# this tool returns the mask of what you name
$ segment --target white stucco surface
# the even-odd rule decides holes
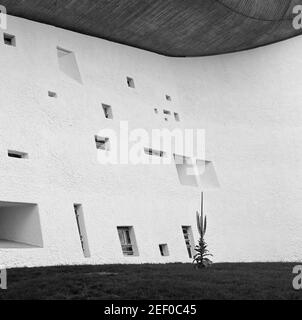
[[[214,57],[186,59],[170,58],[22,19],[9,17],[7,32],[16,36],[16,47],[9,47],[0,42],[0,176],[0,202],[38,203],[43,242],[43,248],[11,249],[0,249],[0,264],[8,267],[68,264],[139,263],[189,262],[181,226],[192,226],[196,240],[197,234],[195,214],[200,205],[200,189],[180,185],[175,165],[154,166],[150,165],[99,165],[94,138],[102,128],[118,129],[121,121],[129,121],[129,128],[204,128],[206,132],[206,160],[213,161],[221,188],[204,194],[209,223],[207,240],[215,261],[293,261],[301,259],[302,235],[302,165],[301,160],[302,124],[302,80],[300,76],[302,40],[298,38],[267,47],[240,53]],[[139,252],[139,257],[123,257],[117,231],[117,226],[133,226]],[[57,55],[57,46],[75,53],[81,81],[70,78],[60,68]],[[82,204],[91,258],[84,258],[79,238],[73,204]],[[154,108],[165,109],[180,113],[180,122],[167,121],[154,113]],[[7,150],[16,150],[28,153],[29,159],[7,158]],[[112,105],[114,120],[105,119],[101,103]],[[170,257],[161,257],[158,244],[168,244]],[[126,76],[134,78],[136,89],[127,88]],[[48,91],[57,92],[57,98],[48,98]],[[165,94],[172,96],[172,102],[166,101]]]

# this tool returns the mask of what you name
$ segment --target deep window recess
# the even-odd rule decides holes
[[[135,88],[135,86],[134,79],[129,77],[127,77],[127,83],[129,88]]]
[[[9,46],[14,46],[15,48],[16,44],[16,37],[13,35],[8,34],[4,33],[3,38],[4,36],[4,43]]]
[[[95,136],[95,140],[97,149],[100,150],[110,151],[110,140],[109,138],[105,138],[97,136]]]
[[[161,244],[160,246],[159,244],[159,248],[160,250],[161,256],[169,256],[169,254],[168,245],[166,244]]]
[[[190,259],[194,257],[193,256],[194,252],[193,253],[194,247],[194,241],[193,237],[192,228],[189,226],[183,226],[182,229],[188,254]]]
[[[174,117],[177,122],[180,122],[180,117],[178,113],[174,113]]]
[[[144,149],[145,153],[146,154],[152,156],[164,157],[165,155],[166,154],[162,151],[155,150],[150,148],[146,148]]]
[[[87,235],[86,230],[82,205],[78,204],[74,204],[74,208],[76,219],[81,244],[83,253],[85,258],[90,258],[90,252],[89,248]]]
[[[112,107],[110,105],[102,104],[103,110],[106,118],[109,119],[113,119],[113,114]]]
[[[172,100],[171,96],[167,95],[166,96],[166,100],[170,102],[172,101]]]
[[[159,111],[156,107],[154,110],[155,114],[158,114],[159,112]]]
[[[75,53],[71,51],[67,50],[63,48],[57,47],[57,54],[59,66],[60,70],[68,77],[76,81],[81,84],[82,84],[82,79],[79,67],[77,61]]]
[[[119,227],[117,228],[122,250],[124,256],[138,256],[138,251],[133,227]]]
[[[8,157],[12,158],[21,159],[28,159],[28,154],[23,152],[8,150]]]
[[[28,203],[10,202],[0,201],[0,249],[18,249],[39,248],[43,248],[43,241],[39,213],[39,209],[37,204]]]
[[[57,93],[52,91],[48,91],[48,96],[52,98],[57,98]]]

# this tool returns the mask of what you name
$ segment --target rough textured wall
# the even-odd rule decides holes
[[[301,242],[301,154],[300,147],[302,138],[300,102],[301,96],[299,72],[299,50],[302,44],[299,38],[272,46],[243,53],[209,58],[187,59],[168,58],[94,38],[15,18],[10,18],[8,33],[16,35],[17,47],[10,47],[0,44],[0,95],[0,175],[0,201],[35,203],[39,204],[44,249],[0,250],[0,263],[8,266],[98,263],[189,262],[181,229],[181,225],[192,225],[196,239],[195,212],[199,207],[200,195],[198,189],[180,186],[175,166],[102,166],[98,163],[94,137],[101,128],[118,128],[120,120],[128,120],[130,128],[162,128],[168,125],[163,119],[154,114],[154,107],[180,112],[181,123],[168,122],[169,128],[180,127],[206,128],[207,132],[207,159],[215,162],[221,189],[206,194],[205,199],[209,220],[209,243],[217,261],[298,260]],[[82,84],[67,77],[59,70],[56,46],[75,52],[81,76]],[[127,258],[122,255],[116,226],[134,226],[140,257]],[[73,207],[74,203],[83,204],[91,258],[83,259]],[[7,158],[7,149],[27,152],[30,158],[24,161]],[[113,109],[114,121],[105,119],[100,103],[110,104]],[[168,243],[171,257],[160,257],[158,244]],[[128,89],[126,82],[127,75],[135,79],[136,90]],[[58,97],[52,100],[47,94],[49,90],[57,92]],[[171,103],[164,99],[167,93],[174,99]]]
[[[186,110],[187,118],[192,118],[193,122],[206,129],[206,143],[207,157],[214,161],[220,181],[221,188],[218,192],[207,194],[206,200],[207,211],[209,215],[209,243],[219,261],[274,261],[301,260],[302,233],[302,217],[301,213],[302,203],[302,153],[301,149],[302,139],[302,80],[300,75],[302,68],[301,52],[302,40],[297,38],[263,48],[242,53],[206,58],[175,60],[174,64],[181,106]]]

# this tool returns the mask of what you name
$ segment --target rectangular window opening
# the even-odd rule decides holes
[[[156,108],[154,108],[154,110],[155,114],[159,114],[159,110]]]
[[[174,113],[174,117],[177,122],[180,122],[180,117],[178,113]]]
[[[146,154],[152,156],[163,157],[165,156],[165,152],[156,150],[150,148],[146,148],[144,149],[145,153]]]
[[[48,91],[48,96],[52,98],[57,98],[57,93],[52,91]]]
[[[166,100],[170,102],[172,101],[172,100],[171,96],[167,95],[166,96]]]
[[[194,255],[194,240],[192,231],[192,227],[190,226],[182,226],[182,229],[184,237],[187,250],[189,258],[192,259]]]
[[[74,210],[76,218],[77,225],[80,239],[82,250],[85,258],[90,258],[91,256],[88,243],[88,239],[86,230],[84,216],[83,209],[81,204],[74,204]]]
[[[110,105],[102,104],[103,109],[106,119],[113,119],[113,114],[112,107]]]
[[[43,248],[43,242],[42,231],[40,221],[39,209],[37,204],[29,203],[9,202],[5,201],[0,201],[0,249],[20,249]]]
[[[18,159],[28,159],[28,154],[23,152],[8,150],[8,157]]]
[[[8,34],[4,33],[3,38],[4,36],[4,43],[9,46],[14,46],[15,48],[16,44],[16,37],[13,35]]]
[[[139,254],[135,236],[134,229],[133,227],[119,227],[117,228],[123,254],[125,256],[138,256]]]
[[[99,150],[110,151],[110,140],[109,138],[105,138],[97,136],[95,136],[95,140],[97,149]]]
[[[127,83],[129,88],[135,88],[135,86],[134,79],[129,77],[127,77]]]
[[[169,252],[168,245],[166,244],[162,244],[160,245],[159,246],[160,251],[161,255],[161,256],[165,257],[169,256]]]

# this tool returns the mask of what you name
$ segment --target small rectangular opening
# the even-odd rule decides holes
[[[189,258],[192,259],[194,254],[194,240],[193,236],[192,227],[190,226],[182,226],[182,229],[184,237],[187,250]]]
[[[97,149],[99,150],[110,151],[110,140],[111,139],[102,137],[96,136],[95,135],[95,140]]]
[[[11,34],[4,33],[3,38],[4,36],[4,43],[9,46],[14,46],[15,48],[16,44],[16,37],[13,35],[9,35]]]
[[[159,247],[161,255],[161,256],[165,257],[169,256],[169,252],[168,245],[166,244],[160,244]]]
[[[133,227],[118,227],[117,230],[118,230],[118,234],[120,241],[122,249],[123,255],[126,256],[138,256],[139,254],[135,236],[134,229]]]
[[[165,156],[165,152],[156,150],[150,148],[146,148],[144,149],[145,153],[146,154],[152,156],[164,157]]]
[[[127,83],[129,88],[135,88],[135,86],[134,79],[129,77],[127,77]]]
[[[177,122],[180,122],[180,117],[178,113],[174,113],[174,117]]]
[[[28,159],[28,154],[23,152],[8,150],[8,157],[12,158],[21,159]]]
[[[84,216],[83,209],[81,204],[74,204],[74,208],[76,219],[81,244],[83,253],[85,258],[89,258],[91,257],[88,243],[88,239],[86,230]]]
[[[110,105],[102,104],[103,109],[106,119],[113,119],[113,114],[112,107]]]
[[[166,100],[170,102],[172,101],[172,100],[171,96],[167,95],[166,96]]]
[[[171,116],[171,111],[165,110],[163,111],[164,115]]]
[[[159,114],[159,112],[158,108],[154,108],[154,110],[155,114]]]
[[[52,98],[57,98],[57,93],[52,91],[48,91],[48,96]]]

